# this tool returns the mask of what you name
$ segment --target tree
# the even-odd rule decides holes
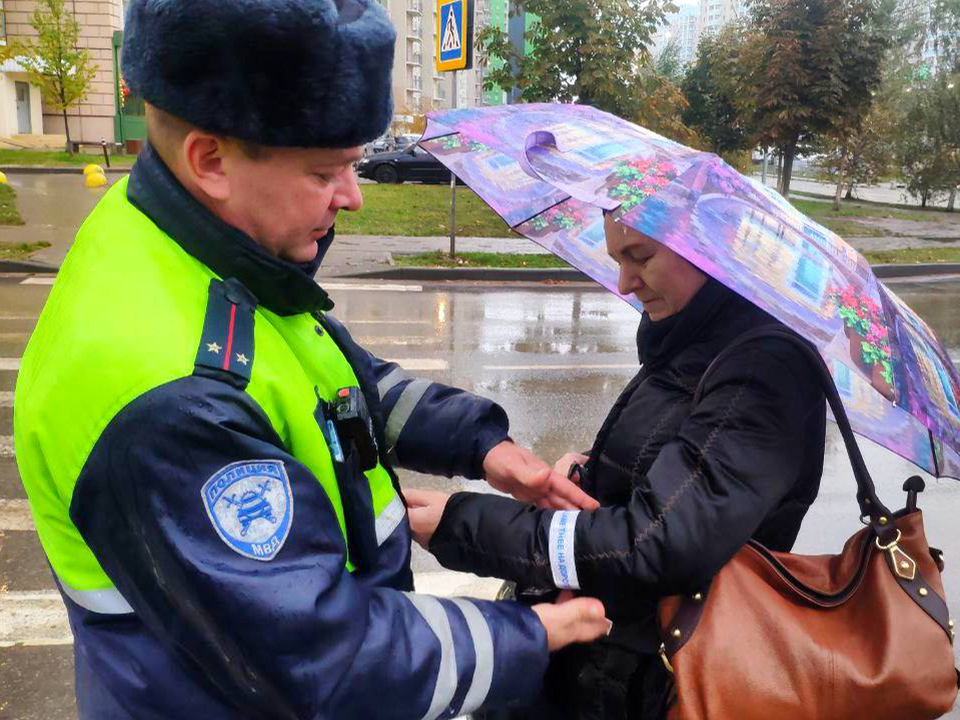
[[[29,82],[39,88],[46,102],[62,114],[67,140],[67,151],[72,154],[72,147],[66,111],[85,97],[97,70],[87,51],[78,47],[79,25],[73,16],[66,8],[63,0],[39,0],[29,23],[37,31],[37,38],[31,43],[18,42],[12,47],[11,52],[28,73]]]
[[[743,103],[743,95],[738,88],[742,75],[737,61],[742,49],[742,34],[736,26],[730,25],[718,34],[702,38],[697,49],[697,57],[695,63],[689,66],[681,84],[682,91],[687,101],[687,106],[682,115],[682,121],[697,132],[715,153],[721,154],[741,151],[751,148],[753,135],[747,125],[749,114]]]
[[[832,137],[824,149],[823,157],[818,164],[837,182],[833,208],[839,210],[843,191],[846,186],[846,199],[851,199],[854,186],[873,184],[890,171],[894,161],[893,131],[895,122],[894,114],[885,103],[876,103],[859,128],[838,140]]]
[[[889,30],[884,20],[892,9],[892,0],[758,0],[755,4],[750,38],[745,42],[740,61],[745,73],[745,90],[749,95],[759,142],[778,149],[784,160],[779,192],[788,197],[794,159],[802,144],[814,143],[826,136],[839,137],[856,128],[869,107],[873,92],[880,82],[882,57],[889,42]]]
[[[943,72],[925,83],[911,85],[910,99],[898,129],[898,155],[906,181],[907,192],[920,199],[923,206],[937,195],[950,194],[949,207],[954,208],[957,187],[960,183],[960,75]]]
[[[636,117],[641,100],[635,94],[638,73],[650,60],[648,47],[657,27],[674,8],[669,0],[516,0],[515,7],[539,18],[526,33],[527,53],[517,53],[504,29],[490,26],[478,34],[478,43],[490,60],[490,71],[484,82],[485,90],[499,87],[507,91],[519,88],[521,100],[532,102],[581,102],[629,119]]]

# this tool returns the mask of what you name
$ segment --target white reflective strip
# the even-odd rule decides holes
[[[456,693],[458,677],[454,644],[448,616],[440,601],[430,596],[408,593],[404,593],[421,615],[440,643],[440,665],[431,703],[426,713],[420,720],[434,720],[446,712]]]
[[[433,384],[430,380],[418,379],[409,383],[404,389],[389,415],[386,425],[385,435],[388,448],[392,450],[395,446],[404,427],[428,388]]]
[[[465,617],[474,645],[476,660],[475,668],[472,681],[462,706],[458,711],[461,715],[473,712],[485,702],[492,684],[494,668],[494,653],[492,635],[488,623],[478,608],[470,601],[460,598],[452,598],[451,602],[457,605]]]
[[[393,369],[383,378],[379,381],[377,386],[380,399],[382,400],[389,391],[397,385],[410,377],[402,368],[398,366]]]
[[[65,594],[78,605],[88,610],[96,613],[113,615],[130,614],[134,612],[132,608],[123,597],[116,588],[98,590],[82,591],[73,589],[61,580],[60,584]]]
[[[381,512],[377,517],[375,521],[375,526],[378,546],[382,545],[390,536],[401,523],[406,514],[406,509],[399,495],[395,494],[393,499]]]
[[[549,553],[554,584],[560,589],[580,589],[576,568],[575,557],[575,532],[577,517],[580,511],[556,511],[552,517],[549,532]]]

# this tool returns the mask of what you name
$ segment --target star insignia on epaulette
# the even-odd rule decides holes
[[[215,354],[219,354],[221,347],[215,342],[207,343],[208,352]]]
[[[237,361],[238,362],[245,366],[251,361],[243,353],[239,353],[236,357]]]

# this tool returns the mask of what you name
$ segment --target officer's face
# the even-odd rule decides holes
[[[288,148],[268,149],[254,156],[235,145],[223,154],[223,173],[230,189],[221,206],[221,216],[229,223],[242,230],[274,255],[293,262],[309,262],[316,256],[318,240],[325,236],[333,225],[340,210],[358,211],[363,203],[353,166],[362,156],[362,147],[336,150]]]

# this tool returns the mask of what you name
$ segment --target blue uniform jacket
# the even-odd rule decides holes
[[[545,631],[532,611],[512,603],[441,599],[413,593],[409,526],[405,517],[383,542],[375,566],[350,574],[344,567],[345,545],[331,504],[311,472],[287,452],[260,408],[240,389],[219,378],[193,375],[154,389],[120,411],[100,437],[76,485],[70,516],[127,605],[85,608],[64,595],[75,639],[77,697],[81,717],[100,720],[115,718],[449,718],[476,708],[530,700],[539,689],[547,658]],[[507,437],[507,417],[496,404],[457,389],[409,377],[397,365],[379,360],[355,344],[344,327],[328,316],[325,323],[356,371],[376,425],[384,460],[425,473],[481,477],[485,452]],[[133,169],[128,194],[132,202],[178,243],[223,277],[236,277],[265,306],[279,313],[303,312],[326,296],[312,280],[313,267],[302,268],[273,259],[247,238],[210,215],[187,194],[149,147]],[[296,511],[285,546],[272,561],[264,563],[239,555],[216,536],[197,493],[205,481],[229,463],[252,459],[281,461],[289,475]]]

